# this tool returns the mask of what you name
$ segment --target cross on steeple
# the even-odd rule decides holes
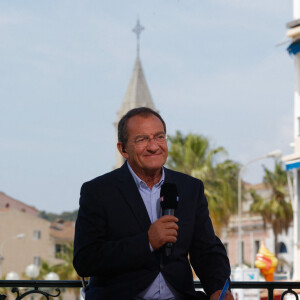
[[[145,29],[140,23],[139,19],[138,17],[137,22],[135,26],[132,30],[136,35],[137,37],[137,56],[139,56],[140,44],[140,36],[141,32]]]

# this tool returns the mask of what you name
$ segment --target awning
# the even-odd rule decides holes
[[[287,171],[294,169],[296,169],[300,168],[300,160],[296,160],[298,161],[293,161],[285,162],[286,170]]]
[[[294,41],[287,49],[287,50],[289,53],[290,54],[296,55],[299,51],[300,53],[300,40],[296,40],[298,41]]]

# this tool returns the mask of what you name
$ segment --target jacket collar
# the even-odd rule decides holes
[[[151,224],[151,220],[150,219],[146,208],[143,200],[139,192],[135,182],[129,170],[126,161],[118,171],[118,177],[119,183],[118,187],[125,200],[130,207],[134,216],[135,216],[143,231],[148,231]],[[174,173],[170,170],[164,167],[165,174],[165,178],[164,182],[168,182],[177,184],[177,188],[180,196],[180,183],[176,181],[176,176],[173,176]],[[177,216],[178,212],[178,207],[174,215]],[[182,205],[179,203],[179,207]]]
[[[121,193],[126,201],[130,207],[134,216],[135,216],[143,231],[147,231],[151,224],[150,218],[149,217],[143,200],[139,192],[135,182],[129,170],[126,161],[119,170],[118,175],[119,184],[118,186]]]

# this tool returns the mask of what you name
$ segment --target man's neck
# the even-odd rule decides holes
[[[153,186],[159,182],[162,176],[162,168],[158,170],[152,172],[148,172],[145,170],[137,170],[128,163],[133,171],[140,179],[146,183],[148,187],[152,190]]]
[[[152,176],[149,176],[142,178],[139,176],[147,185],[152,191],[153,186],[159,182],[162,176],[162,174],[161,169],[159,173],[160,174],[156,174]]]

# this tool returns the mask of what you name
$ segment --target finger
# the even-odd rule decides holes
[[[221,290],[217,290],[217,291],[213,293],[210,297],[210,300],[218,300],[221,293]]]
[[[177,224],[173,222],[168,222],[164,224],[164,228],[167,229],[171,229],[178,230],[179,228]]]
[[[178,235],[178,234],[177,230],[172,229],[168,229],[170,230],[166,231],[166,236],[172,236],[177,237]]]
[[[229,290],[228,292],[227,290],[225,299],[228,300],[233,300],[234,299],[233,296]]]
[[[159,220],[162,222],[178,222],[178,218],[174,216],[169,215],[165,215],[158,219]]]
[[[176,243],[177,242],[177,238],[174,236],[165,236],[163,243],[164,244],[168,243],[168,242],[172,243]]]

